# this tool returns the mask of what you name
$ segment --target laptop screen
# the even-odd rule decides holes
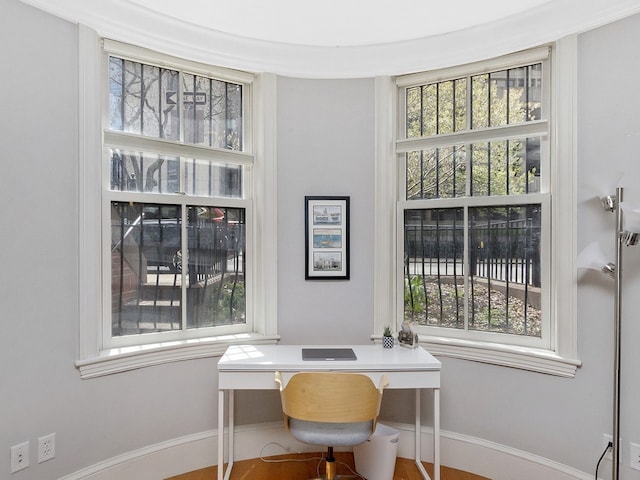
[[[302,359],[305,360],[327,361],[340,360],[356,360],[357,358],[352,348],[302,348]]]

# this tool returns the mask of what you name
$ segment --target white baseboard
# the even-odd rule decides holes
[[[217,464],[217,431],[211,430],[163,442],[123,454],[93,465],[61,478],[60,480],[157,480]],[[540,480],[591,480],[591,475],[551,460],[506,446],[473,437],[441,430],[441,464],[454,468],[471,472],[496,480]],[[296,442],[284,429],[281,422],[236,426],[235,459],[240,460],[281,454],[289,452],[300,452],[317,450],[312,447]],[[414,430],[412,425],[390,423],[384,422],[400,431],[400,441],[398,447],[398,457],[414,458]],[[432,430],[424,427],[421,431],[422,460],[432,462]]]

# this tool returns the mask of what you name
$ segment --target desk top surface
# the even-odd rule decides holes
[[[263,371],[332,370],[383,371],[412,370],[417,371],[440,371],[441,363],[421,347],[411,349],[400,346],[392,348],[384,348],[380,345],[289,345],[273,345],[231,345],[218,362],[218,368],[219,372],[246,371]],[[302,348],[339,348],[342,347],[352,348],[357,356],[357,360],[322,360],[312,361],[302,360]]]

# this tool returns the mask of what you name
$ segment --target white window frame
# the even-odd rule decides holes
[[[420,342],[433,354],[482,362],[568,377],[574,376],[580,362],[577,358],[576,270],[574,261],[576,249],[576,98],[577,42],[575,35],[556,42],[551,48],[550,63],[553,72],[548,123],[550,135],[547,139],[550,160],[549,183],[542,188],[550,194],[551,229],[548,236],[552,253],[547,280],[549,287],[547,310],[549,319],[549,334],[542,344],[519,345],[508,342],[508,335],[502,336],[505,342],[496,342],[496,336],[487,336],[482,333],[470,335],[466,332],[457,335],[454,329],[438,329],[419,327]],[[401,216],[404,192],[399,192],[399,185],[404,173],[395,160],[397,153],[408,142],[397,139],[396,128],[399,116],[398,84],[405,84],[419,80],[439,81],[440,75],[448,79],[469,71],[468,65],[435,72],[429,72],[396,78],[388,77],[376,77],[376,193],[375,258],[375,338],[379,337],[385,325],[393,324],[397,330],[403,321],[402,269],[403,247],[395,233],[402,227]],[[539,57],[541,52],[538,48],[484,62],[485,71],[491,71]]]
[[[248,193],[249,200],[245,202],[247,210],[247,260],[251,262],[252,276],[252,288],[247,290],[247,324],[233,328],[225,327],[205,337],[205,331],[195,335],[190,330],[188,338],[170,339],[145,344],[135,341],[135,335],[123,341],[111,342],[110,333],[103,326],[105,292],[111,291],[101,277],[102,268],[102,184],[109,181],[103,168],[103,148],[106,137],[113,135],[103,133],[104,98],[105,78],[103,42],[92,29],[79,26],[79,159],[78,166],[79,244],[79,346],[77,366],[82,378],[89,378],[167,362],[220,355],[231,343],[272,343],[277,341],[277,224],[275,119],[276,115],[276,75],[266,74],[254,75],[196,64],[106,40],[110,51],[117,49],[121,54],[131,53],[140,62],[150,58],[163,65],[187,64],[194,73],[222,72],[224,77],[252,79],[251,110],[252,126],[250,130],[253,159],[251,189]]]

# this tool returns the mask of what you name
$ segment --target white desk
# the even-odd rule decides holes
[[[415,389],[415,461],[424,479],[430,479],[420,461],[420,429],[421,425],[420,402],[422,389],[431,389],[433,393],[433,432],[434,480],[440,480],[439,396],[441,363],[422,348],[410,349],[398,346],[387,350],[380,345],[358,345],[352,346],[358,360],[332,361],[302,361],[301,345],[237,345],[229,347],[218,363],[219,402],[218,407],[218,480],[228,479],[233,466],[234,444],[234,390],[265,390],[278,388],[274,375],[275,371],[281,371],[285,382],[294,374],[301,371],[351,371],[367,374],[377,386],[382,375],[386,374],[389,383],[386,389]],[[225,392],[228,392],[228,467],[224,472],[224,424]],[[318,345],[308,345],[312,347],[323,347]]]

